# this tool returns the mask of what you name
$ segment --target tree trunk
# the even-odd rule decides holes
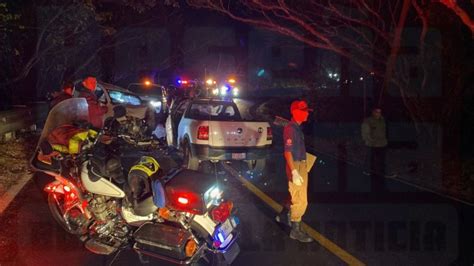
[[[340,87],[340,95],[344,97],[348,97],[350,93],[349,92],[351,86],[350,84],[351,76],[350,78],[349,66],[350,62],[349,61],[346,57],[341,56],[340,59],[340,71],[341,69],[340,78],[340,83],[339,81]]]
[[[114,81],[115,73],[115,55],[116,45],[109,45],[110,48],[106,49],[105,49],[99,53],[102,70],[103,75],[102,79],[108,82],[112,82],[113,83],[117,81],[115,79]],[[103,36],[102,39],[102,44],[104,45],[108,43],[112,43],[114,39],[108,36]]]
[[[184,53],[183,49],[184,35],[184,26],[185,28],[183,17],[182,19],[183,14],[174,14],[175,18],[169,23],[167,29],[169,33],[170,37],[170,42],[171,46],[170,53],[170,67],[175,73],[180,71],[184,66]]]
[[[381,105],[383,96],[389,85],[392,79],[394,69],[397,61],[397,57],[400,47],[401,37],[405,24],[407,15],[411,4],[411,0],[404,0],[402,8],[398,22],[395,30],[390,53],[389,57],[387,61],[385,73],[383,86],[381,90],[379,95],[378,104]]]
[[[461,125],[461,116],[460,118],[461,111],[459,106],[449,121],[445,121],[442,125],[442,130],[443,134],[442,139],[442,183],[444,188],[455,193],[457,193],[461,185],[462,166],[460,152],[461,154],[461,133],[462,133],[460,125]]]
[[[247,76],[248,68],[248,61],[249,47],[248,43],[249,39],[249,27],[237,27],[236,25],[235,30],[236,33],[235,38],[235,42],[238,49],[236,54],[234,54],[234,61],[237,68],[235,69],[237,76],[238,74],[240,79],[242,77],[246,80],[240,80],[240,82],[248,83],[248,74]]]

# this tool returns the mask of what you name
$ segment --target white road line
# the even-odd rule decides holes
[[[314,239],[318,242],[325,248],[341,259],[343,261],[349,265],[364,266],[365,264],[361,261],[340,247],[320,233],[305,223],[301,223],[305,231]],[[281,211],[283,207],[270,197],[238,173],[235,169],[230,166],[224,165],[226,163],[222,164],[227,171],[234,177],[242,183],[247,189],[253,193],[273,209],[277,213]]]
[[[389,178],[388,177],[385,179],[392,179],[399,182],[409,186],[415,187],[415,188],[429,192],[448,199],[462,203],[470,206],[474,206],[474,203],[466,201],[462,199],[458,198],[448,195],[442,194],[442,193],[430,188],[415,184],[410,181],[399,177],[395,177]]]

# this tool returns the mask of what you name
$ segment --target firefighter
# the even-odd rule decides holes
[[[87,75],[80,84],[76,85],[79,92],[79,97],[83,97],[86,98],[89,108],[89,119],[92,125],[97,128],[102,128],[103,124],[103,117],[107,111],[107,107],[98,102],[98,98],[96,94],[97,80],[93,75]]]
[[[286,172],[288,179],[289,194],[291,199],[290,212],[291,229],[290,234],[290,238],[306,243],[314,241],[301,229],[301,220],[306,210],[307,206],[308,173],[306,159],[306,152],[303,133],[300,127],[302,123],[307,121],[309,113],[313,109],[309,109],[305,100],[297,100],[292,102],[290,109],[292,117],[291,122],[287,124],[284,128],[283,138],[284,142],[284,156],[286,163]]]
[[[68,124],[62,125],[56,128],[48,135],[47,140],[50,145],[54,151],[57,151],[65,154],[76,155],[81,151],[83,146],[90,140],[91,140],[97,136],[97,131],[88,128],[85,122],[83,123],[79,122],[74,124]]]
[[[61,102],[68,99],[72,98],[73,94],[74,86],[72,82],[68,81],[66,81],[63,86],[62,89],[62,91],[55,95],[55,97],[51,100],[50,105],[50,109],[51,109],[56,105]]]
[[[64,124],[52,130],[46,138],[39,146],[39,151],[37,157],[38,160],[46,165],[53,166],[55,158],[62,157],[61,155],[72,155],[73,157],[80,153],[84,146],[85,145],[92,142],[97,135],[97,131],[89,128],[90,124],[85,121],[78,121],[71,124]]]

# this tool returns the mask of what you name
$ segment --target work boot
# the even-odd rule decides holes
[[[306,233],[301,230],[301,222],[291,222],[292,228],[290,234],[290,238],[293,239],[297,240],[301,242],[306,243],[313,242],[313,239],[306,234]]]
[[[288,208],[283,208],[283,209],[275,218],[276,221],[280,223],[282,223],[288,226],[291,226],[290,213],[290,212]]]

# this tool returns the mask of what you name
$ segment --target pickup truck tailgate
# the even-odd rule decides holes
[[[209,121],[210,138],[209,136],[210,146],[217,147],[257,147],[271,144],[271,140],[267,140],[267,127],[270,127],[268,123],[264,122],[243,121],[237,122]]]

